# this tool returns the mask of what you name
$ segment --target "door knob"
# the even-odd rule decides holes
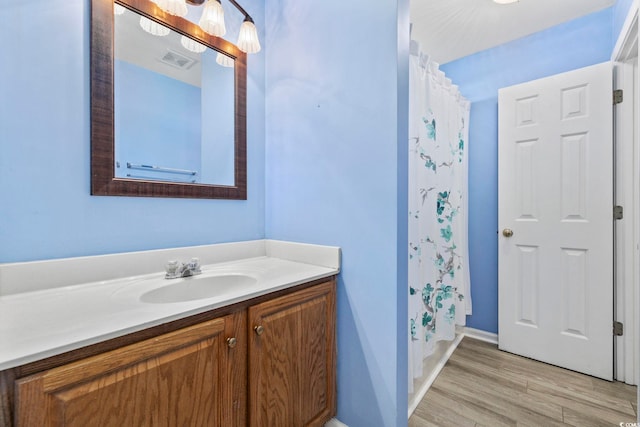
[[[259,336],[263,334],[264,330],[263,326],[259,325],[260,326],[255,326],[254,329],[257,335],[259,335]]]
[[[231,337],[227,339],[227,343],[229,348],[235,348],[237,344],[237,340],[235,337]]]
[[[506,228],[508,229],[504,229],[502,233],[504,237],[506,237],[508,238],[513,236],[513,230]]]

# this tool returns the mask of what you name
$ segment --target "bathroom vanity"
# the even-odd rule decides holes
[[[336,275],[339,271],[339,249],[268,241],[244,242],[257,256],[212,264],[205,260],[203,279],[237,275],[254,278],[255,282],[235,288],[234,281],[219,295],[199,295],[184,301],[174,291],[153,302],[144,302],[144,296],[166,286],[185,287],[198,283],[215,284],[220,282],[170,281],[155,273],[103,281],[97,284],[48,289],[0,297],[0,310],[11,307],[17,323],[29,300],[36,305],[61,292],[73,301],[73,294],[91,288],[106,307],[95,311],[101,322],[110,320],[117,331],[88,333],[94,319],[87,319],[88,328],[80,326],[53,338],[59,345],[52,349],[52,342],[40,344],[40,352],[27,340],[15,339],[14,345],[25,347],[20,358],[14,351],[10,361],[0,348],[0,388],[1,398],[0,425],[5,426],[115,426],[200,425],[223,426],[321,426],[335,415],[336,315]],[[43,331],[22,330],[20,334],[36,337],[49,327],[56,327],[51,311],[43,314]],[[214,253],[240,257],[242,251],[211,245]],[[0,283],[17,272],[0,264]],[[0,331],[3,347],[12,336],[4,325]],[[151,251],[154,259],[166,256],[165,251]],[[7,321],[7,313],[2,311],[0,321]]]

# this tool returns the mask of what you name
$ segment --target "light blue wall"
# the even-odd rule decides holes
[[[498,229],[497,186],[498,121],[497,98],[498,89],[504,87],[610,60],[612,46],[613,9],[609,8],[512,42],[445,64],[441,68],[460,88],[462,94],[472,102],[469,143],[469,232],[470,262],[473,305],[473,315],[468,320],[468,326],[495,333],[498,325],[498,264],[497,233]]]
[[[90,196],[89,73],[89,0],[1,0],[0,5],[0,45],[4,59],[0,68],[0,262],[22,261],[264,238],[264,52],[249,57],[248,69],[248,201],[108,197]],[[258,0],[245,5],[251,13],[264,40],[264,4]],[[229,39],[235,41],[238,35],[231,30],[240,25],[229,23]],[[239,19],[238,14],[229,13],[229,19]]]
[[[266,160],[267,194],[266,223],[267,237],[271,238],[341,246],[343,269],[338,281],[338,418],[349,426],[406,426],[407,331],[406,304],[406,201],[408,44],[408,1],[380,0],[374,4],[364,0],[328,0],[320,2],[291,0],[272,0],[267,3],[267,151]]]

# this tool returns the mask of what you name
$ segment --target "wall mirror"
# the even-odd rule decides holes
[[[246,54],[227,41],[207,34],[190,21],[165,13],[149,0],[92,0],[91,65],[91,194],[97,195],[201,198],[246,199]]]

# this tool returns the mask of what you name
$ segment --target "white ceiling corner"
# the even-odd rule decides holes
[[[565,22],[614,5],[616,0],[521,0],[514,4],[501,5],[489,0],[411,0],[412,39],[419,42],[423,51],[428,54],[437,62],[442,64],[520,38]]]

